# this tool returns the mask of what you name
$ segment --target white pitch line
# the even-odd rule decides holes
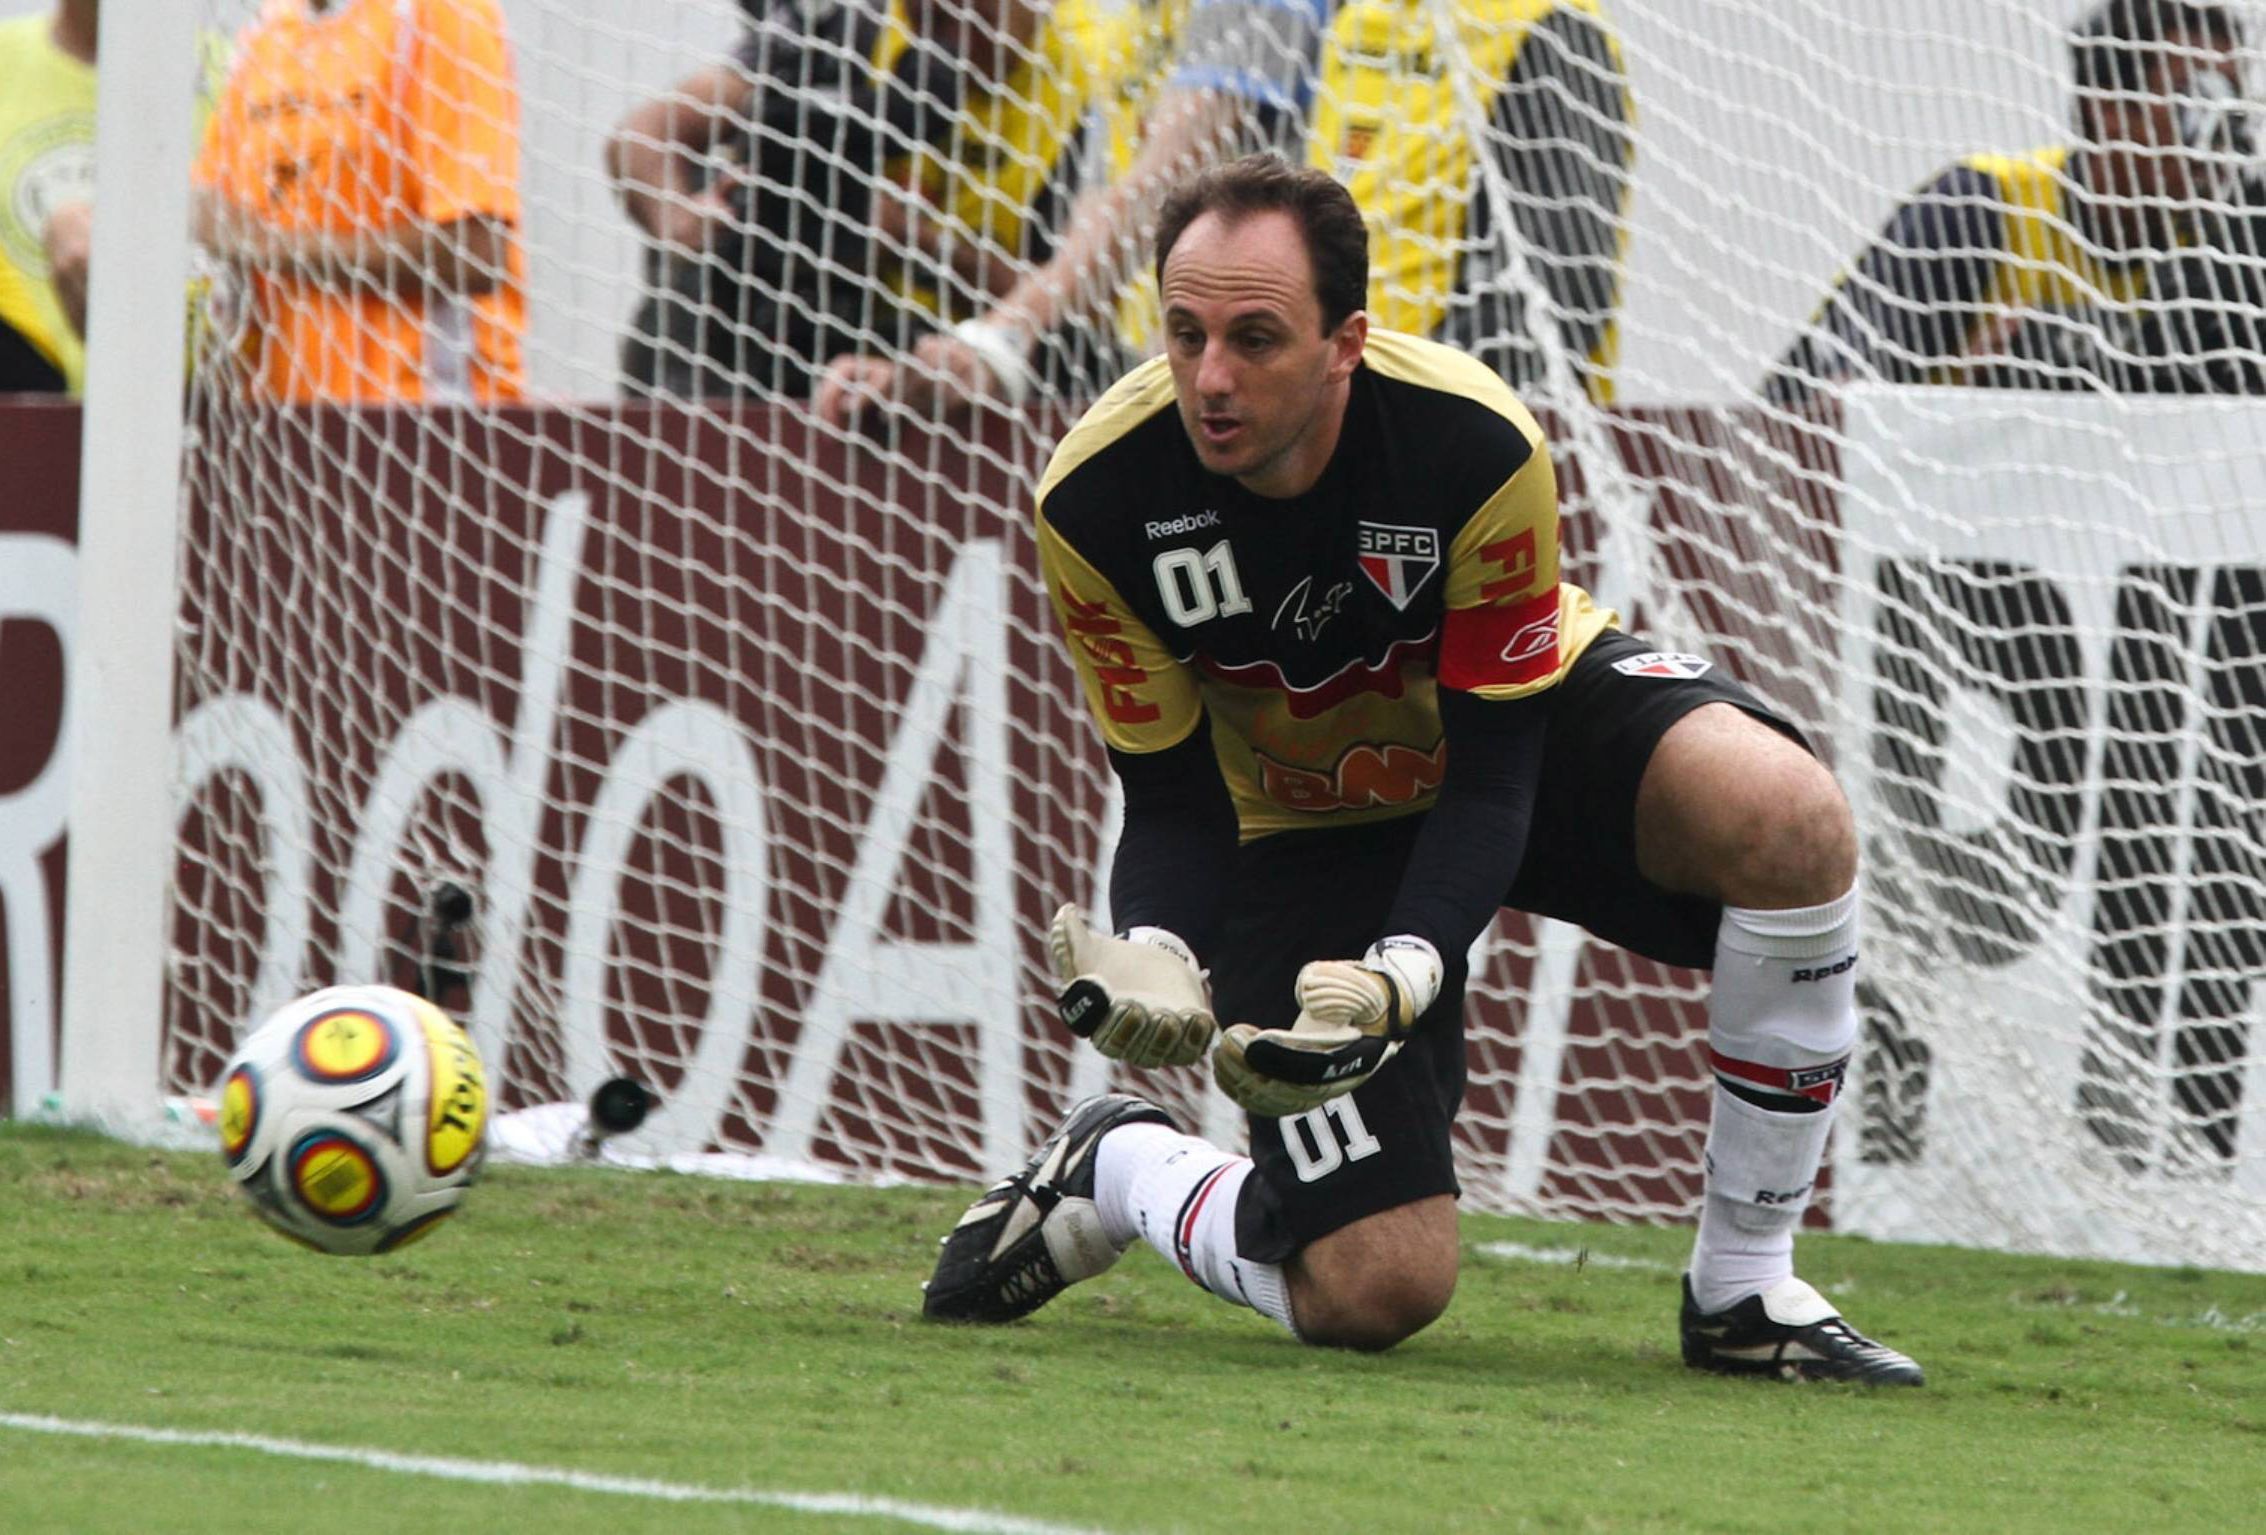
[[[1486,1256],[1510,1260],[1560,1265],[1665,1272],[1676,1272],[1676,1266],[1662,1261],[1594,1252],[1578,1248],[1532,1246],[1510,1240],[1476,1244],[1475,1251]]]
[[[400,1454],[383,1450],[327,1445],[234,1432],[190,1431],[63,1419],[50,1416],[0,1413],[0,1427],[35,1433],[162,1445],[240,1449],[290,1458],[351,1464],[379,1470],[457,1481],[503,1485],[549,1485],[581,1491],[676,1502],[758,1505],[808,1513],[872,1517],[971,1535],[1108,1535],[1093,1527],[1061,1525],[987,1510],[944,1507],[855,1494],[786,1492],[744,1488],[718,1488],[515,1463]]]

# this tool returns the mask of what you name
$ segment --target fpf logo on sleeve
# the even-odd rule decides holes
[[[1440,565],[1439,535],[1436,529],[1366,522],[1356,523],[1358,564],[1365,575],[1399,611],[1404,609]]]
[[[1689,680],[1699,678],[1713,668],[1711,662],[1697,655],[1655,651],[1627,657],[1613,663],[1615,671],[1625,675],[1655,678]]]

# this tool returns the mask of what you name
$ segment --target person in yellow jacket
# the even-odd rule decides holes
[[[100,0],[60,0],[51,12],[0,20],[0,392],[82,392],[86,364],[84,342],[93,217],[96,74]],[[196,66],[198,120],[207,117],[225,68],[227,40],[213,30],[200,31]],[[199,302],[192,286],[192,312]]]
[[[1517,389],[1532,389],[1546,371],[1544,348],[1559,344],[1591,399],[1609,403],[1618,345],[1617,319],[1634,154],[1634,106],[1617,41],[1597,0],[1463,0],[1451,9],[1425,0],[1353,0],[1338,6],[1324,38],[1306,160],[1349,186],[1377,248],[1367,312],[1381,326],[1440,339],[1486,362]],[[1555,339],[1528,313],[1539,293],[1557,318]],[[1437,23],[1452,13],[1457,35],[1443,35]]]
[[[2166,256],[2191,244],[2213,209],[2212,142],[2239,113],[2241,27],[2228,5],[2187,0],[2107,0],[2078,25],[2071,44],[2076,91],[2074,141],[2014,154],[1974,153],[1934,177],[1894,213],[1881,234],[1843,276],[1810,328],[1781,359],[1764,387],[1773,403],[1799,406],[1834,384],[1849,380],[2059,389],[2147,389],[2160,369],[2146,302]]]
[[[634,397],[803,397],[829,360],[906,345],[984,304],[1028,262],[1044,258],[1066,180],[1082,149],[1082,121],[1109,68],[1111,40],[1092,0],[906,0],[887,6],[803,6],[796,0],[740,0],[746,31],[728,58],[702,67],[628,112],[609,141],[605,160],[626,212],[649,242],[648,285],[623,346],[624,389]],[[1089,378],[1114,374],[1112,358],[1086,361]]]
[[[1134,153],[1116,155],[1109,178],[1082,193],[1050,255],[983,311],[917,343],[910,358],[841,358],[817,395],[820,414],[844,424],[878,397],[957,418],[985,397],[1014,405],[1042,382],[1046,340],[1062,328],[1115,311],[1135,350],[1154,344],[1154,301],[1143,303],[1137,257],[1148,210],[1172,179],[1237,147],[1306,145],[1306,161],[1347,183],[1381,243],[1371,308],[1386,323],[1438,338],[1479,356],[1516,387],[1530,387],[1543,373],[1547,349],[1564,343],[1580,383],[1593,400],[1610,400],[1626,209],[1634,151],[1634,110],[1618,47],[1597,0],[1178,0],[1144,9],[1142,27],[1157,48],[1128,75],[1141,115]],[[1540,293],[1560,322],[1555,335],[1529,312]]]
[[[0,392],[79,392],[84,374],[83,319],[87,203],[93,185],[98,0],[60,0],[51,12],[0,20]]]

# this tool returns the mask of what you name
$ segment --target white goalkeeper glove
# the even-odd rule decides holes
[[[1420,937],[1400,935],[1379,940],[1360,961],[1318,961],[1302,967],[1295,985],[1301,1011],[1290,1029],[1262,1030],[1246,1023],[1228,1026],[1213,1057],[1215,1079],[1227,1096],[1254,1115],[1278,1118],[1310,1110],[1360,1085],[1387,1062],[1438,995],[1444,971],[1436,948]]]
[[[1124,939],[1094,932],[1076,905],[1065,905],[1056,913],[1049,931],[1049,951],[1060,988],[1057,1004],[1065,1027],[1106,1055],[1140,1067],[1187,1065],[1201,1059],[1216,1030],[1207,981],[1188,947],[1169,931],[1151,927],[1134,928]]]

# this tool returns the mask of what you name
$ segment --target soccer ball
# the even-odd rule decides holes
[[[227,1065],[221,1089],[219,1128],[222,1154],[232,1176],[264,1220],[288,1237],[328,1254],[359,1255],[390,1251],[418,1239],[456,1208],[483,1163],[488,1103],[485,1071],[470,1038],[443,1011],[413,994],[385,986],[355,985],[320,990],[281,1007],[244,1040]]]

